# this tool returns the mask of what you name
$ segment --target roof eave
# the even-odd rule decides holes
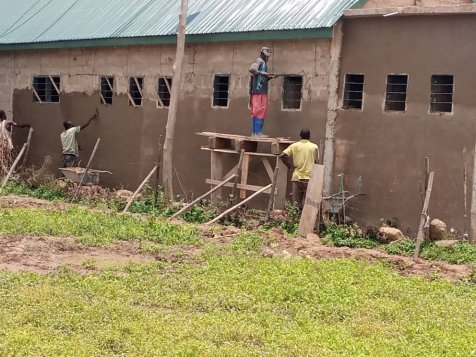
[[[381,8],[369,8],[357,9],[355,8],[344,10],[343,18],[373,17],[378,17],[382,16],[386,17],[393,16],[404,16],[427,15],[453,15],[472,14],[476,14],[476,3],[471,4],[438,6],[413,6],[403,7]]]
[[[161,45],[176,44],[176,35],[169,35],[167,36],[156,36],[100,39],[75,40],[34,43],[4,44],[0,44],[0,51],[30,50],[49,49],[78,48],[103,47],[131,46],[140,45]],[[187,43],[209,43],[224,42],[247,41],[289,40],[306,39],[328,39],[332,38],[332,27],[325,27],[327,28],[310,29],[267,31],[243,32],[230,33],[200,34],[187,35],[186,40]]]

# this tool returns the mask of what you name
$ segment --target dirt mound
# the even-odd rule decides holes
[[[41,199],[31,198],[33,197],[19,196],[10,195],[6,196],[0,196],[0,207],[5,208],[40,208],[60,210],[64,210],[68,208],[68,204],[66,203],[55,201],[49,201]]]
[[[356,259],[360,259],[372,262],[387,262],[394,266],[399,273],[403,275],[417,275],[427,277],[437,276],[443,279],[454,281],[463,279],[472,274],[474,268],[471,264],[459,265],[450,264],[442,262],[433,262],[420,259],[414,261],[412,258],[388,254],[383,251],[375,249],[359,249],[344,247],[335,247],[322,245],[318,242],[310,241],[306,239],[283,239],[265,248],[263,254],[266,256],[275,256],[289,258],[293,256],[297,256],[318,259],[336,259],[341,258]]]

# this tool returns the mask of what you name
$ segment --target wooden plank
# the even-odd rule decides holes
[[[277,193],[275,203],[275,207],[281,209],[285,209],[286,198],[288,179],[288,168],[281,159],[277,158],[277,165],[279,169],[277,184]]]
[[[274,141],[276,142],[271,143],[271,153],[275,155],[280,155],[285,149],[291,145],[291,143],[286,143],[278,141]]]
[[[278,141],[281,143],[286,143],[291,144],[295,142],[289,139],[290,138],[280,137],[275,138],[269,137],[257,137],[238,135],[233,134],[229,134],[210,132],[197,132],[196,134],[200,136],[216,137],[234,139],[243,139],[248,141],[272,143],[273,142]]]
[[[222,181],[223,175],[223,153],[222,153],[214,151],[211,154],[211,178],[214,180]],[[216,204],[221,200],[222,196],[222,191],[221,189],[214,192],[211,196],[211,201],[215,204]]]
[[[416,241],[416,245],[414,254],[413,258],[416,259],[419,257],[421,245],[424,239],[424,232],[425,224],[429,218],[428,213],[429,203],[433,184],[434,176],[434,172],[430,172],[428,179],[428,185],[426,191],[425,199],[421,215],[419,227]]]
[[[85,178],[87,174],[90,169],[90,167],[94,158],[100,142],[100,138],[98,138],[91,154],[88,161],[84,171],[79,182],[71,202],[75,202]]]
[[[27,147],[27,144],[25,143],[11,166],[7,175],[4,179],[1,186],[0,190],[0,194],[2,193],[11,176],[19,162]]]
[[[272,169],[271,165],[268,160],[267,158],[262,157],[261,160],[264,166],[271,181],[273,181],[274,174],[274,170]]]
[[[236,189],[237,189],[238,182],[241,178],[243,161],[245,151],[243,150],[242,149],[240,154],[239,161],[239,162],[236,168],[236,174],[235,179],[233,184],[233,188],[231,194],[234,197]]]
[[[276,165],[273,175],[272,185],[269,199],[268,204],[267,212],[266,216],[266,220],[269,220],[271,215],[271,211],[273,210],[275,199],[275,193],[278,176],[279,171],[279,167],[277,166]]]
[[[476,142],[473,154],[473,167],[472,188],[472,194],[470,212],[470,217],[471,235],[470,240],[472,243],[476,243]]]
[[[312,170],[310,179],[308,184],[303,211],[301,215],[299,227],[299,233],[305,237],[308,233],[313,233],[321,204],[323,195],[324,173],[324,166],[322,165],[314,164]]]
[[[236,205],[227,210],[214,219],[206,223],[206,225],[209,225],[215,223],[219,220],[235,210],[246,203],[251,200],[255,197],[264,192],[267,190],[271,189],[272,185],[273,184],[270,184],[265,187],[264,187]]]
[[[122,213],[126,213],[130,208],[137,195],[139,194],[145,185],[150,179],[156,170],[157,170],[158,166],[156,165],[150,172],[147,176],[139,186],[133,194],[129,199]]]
[[[243,158],[242,167],[241,177],[240,180],[242,185],[246,185],[248,181],[249,168],[250,160],[251,162],[251,157],[245,153]],[[240,191],[240,198],[242,199],[246,198],[246,190],[242,189]]]
[[[22,168],[26,166],[29,152],[31,145],[32,133],[33,135],[34,130],[31,126],[29,129],[29,133],[27,138],[26,147],[25,153],[24,153],[21,166]]]
[[[184,212],[189,209],[197,203],[201,201],[203,199],[211,194],[225,185],[237,176],[234,174],[228,178],[227,179],[216,186],[187,205],[170,217],[169,220],[171,220],[175,218]]]
[[[238,182],[237,187],[239,189],[255,192],[260,190],[263,186],[252,185],[248,184],[239,184]],[[206,184],[215,185],[219,185],[219,184],[224,181],[210,179],[206,179]],[[230,182],[223,186],[233,188],[234,184]],[[279,193],[280,192],[276,189],[275,193],[276,197]],[[272,190],[269,190],[264,193],[270,194]]]
[[[233,144],[231,139],[222,138],[214,137],[209,137],[208,140],[208,144],[210,149],[232,149],[233,147],[232,143]]]
[[[233,150],[221,149],[211,149],[207,147],[203,146],[200,149],[206,151],[223,153],[232,154],[240,154],[240,152],[237,152]],[[258,156],[265,157],[276,157],[276,155],[266,153],[252,152],[244,152],[248,155],[251,156],[255,156],[260,157]]]

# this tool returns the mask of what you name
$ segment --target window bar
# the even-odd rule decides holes
[[[33,85],[33,92],[35,96],[40,104],[43,104],[43,102],[40,97],[35,88],[34,87]]]
[[[161,98],[160,99],[160,94],[158,94],[158,102],[161,108],[165,108],[165,106]]]
[[[49,77],[49,81],[50,80],[52,85],[56,91],[58,96],[60,95],[60,93],[59,89],[53,79],[51,75],[47,76]]]
[[[142,98],[143,96],[142,88],[139,84],[139,82],[137,78],[137,77],[133,77],[135,82],[140,95],[141,95]]]
[[[113,91],[113,87],[110,81],[108,76],[105,76],[106,81],[110,89],[112,95]]]
[[[129,91],[127,93],[130,103],[133,107],[137,107],[137,105],[136,105],[134,100],[131,95]]]
[[[169,82],[169,78],[165,77],[163,77],[166,85],[168,89],[169,93],[170,96],[171,93],[171,86]]]
[[[102,104],[107,105],[107,104],[103,95],[101,91],[99,92],[102,103]]]

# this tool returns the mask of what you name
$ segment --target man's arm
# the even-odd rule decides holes
[[[274,77],[274,76],[269,74],[269,73],[263,71],[259,71],[260,64],[259,59],[257,61],[252,64],[249,70],[250,73],[254,75],[259,74],[263,75],[263,76],[269,80],[273,79]]]
[[[84,124],[80,126],[80,130],[82,131],[83,130],[90,125],[91,122],[99,116],[99,113],[97,109],[96,110],[96,111],[92,117]]]
[[[20,128],[31,128],[31,125],[27,123],[25,124],[18,124],[14,122],[11,124],[15,127]]]
[[[282,161],[287,167],[290,171],[291,170],[295,169],[294,165],[293,165],[291,157],[290,157],[286,154],[284,152],[279,156]]]
[[[316,147],[315,152],[315,164],[318,164],[319,163],[320,155],[319,149],[320,148]]]

